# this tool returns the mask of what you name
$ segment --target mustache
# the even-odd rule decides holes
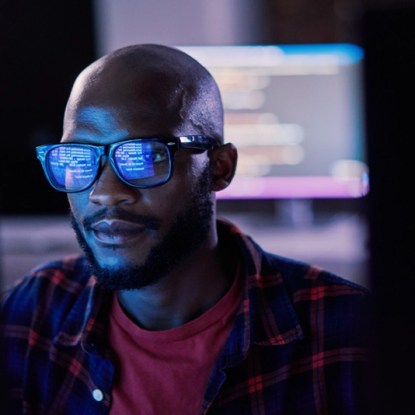
[[[160,228],[160,224],[158,220],[152,216],[135,214],[118,208],[109,209],[107,208],[99,211],[91,215],[86,217],[82,220],[82,224],[85,229],[90,229],[93,224],[99,221],[107,219],[111,219],[122,220],[134,223],[138,223],[142,225],[151,230],[157,230]]]

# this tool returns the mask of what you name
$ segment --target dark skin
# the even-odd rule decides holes
[[[68,195],[71,211],[82,235],[100,266],[115,269],[120,266],[139,265],[144,262],[152,248],[160,243],[170,230],[177,215],[186,211],[191,204],[193,192],[204,168],[209,164],[212,175],[209,196],[214,204],[209,228],[200,245],[192,250],[166,275],[155,283],[139,289],[118,291],[118,297],[125,310],[138,325],[150,330],[161,330],[179,326],[195,318],[216,303],[229,288],[233,277],[219,255],[215,208],[215,192],[226,188],[232,180],[236,167],[237,151],[230,143],[213,150],[200,152],[181,149],[175,154],[173,175],[170,181],[161,186],[149,189],[137,189],[127,186],[118,179],[107,162],[104,166],[102,172],[93,187],[85,191]],[[221,139],[223,127],[222,107],[216,85],[207,72],[197,63],[179,51],[154,45],[144,45],[125,49],[122,53],[102,58],[83,71],[75,83],[65,111],[63,142],[79,142],[103,145],[131,138],[150,136],[179,136],[193,134],[201,134]],[[157,229],[148,228],[142,222],[118,217],[119,210],[151,218],[158,223]],[[84,220],[103,210],[107,213],[105,218],[89,227],[83,226]]]

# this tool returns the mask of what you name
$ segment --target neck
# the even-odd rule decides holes
[[[129,316],[140,326],[149,330],[164,330],[180,326],[202,314],[215,304],[226,293],[233,281],[233,272],[229,273],[222,262],[217,243],[204,245],[182,264],[156,284],[137,290],[119,291],[118,295],[121,305]]]

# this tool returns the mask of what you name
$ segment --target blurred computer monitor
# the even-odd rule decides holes
[[[356,198],[364,196],[368,191],[368,172],[365,153],[362,77],[363,50],[355,44],[306,44],[302,45],[205,46],[177,46],[206,66],[218,82],[224,103],[225,115],[225,141],[234,143],[238,148],[239,156],[237,174],[231,186],[217,195],[220,199],[273,199]]]

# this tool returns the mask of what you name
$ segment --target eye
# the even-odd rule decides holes
[[[164,161],[167,159],[167,155],[165,151],[153,151],[149,152],[145,152],[143,155],[143,160],[148,163],[159,163]]]

